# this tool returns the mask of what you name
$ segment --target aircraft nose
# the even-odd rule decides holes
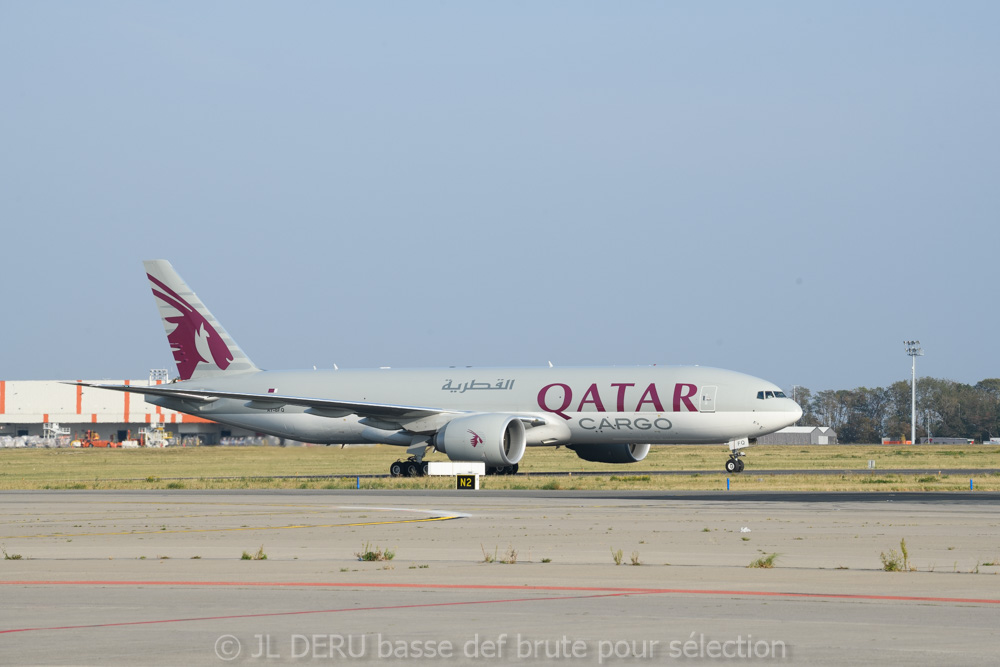
[[[802,417],[803,413],[802,407],[795,402],[796,401],[792,401],[793,409],[791,412],[793,416],[794,414],[793,423],[798,421]]]

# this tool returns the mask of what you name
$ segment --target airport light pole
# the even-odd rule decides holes
[[[915,366],[915,360],[916,356],[923,356],[924,352],[920,347],[920,341],[916,340],[908,340],[904,342],[905,351],[911,358],[911,392],[912,396],[911,409],[911,444],[916,444],[915,432],[916,416],[916,399]]]

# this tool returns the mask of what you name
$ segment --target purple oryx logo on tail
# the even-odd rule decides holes
[[[204,317],[173,290],[147,272],[147,277],[154,286],[152,294],[176,310],[179,315],[163,318],[168,322],[175,324],[175,329],[167,335],[176,362],[181,380],[189,380],[200,362],[213,363],[221,370],[225,370],[233,360],[233,356],[220,335]]]
[[[475,448],[478,444],[482,444],[484,442],[481,436],[475,432],[470,429],[467,432],[473,435],[470,439],[471,446]]]

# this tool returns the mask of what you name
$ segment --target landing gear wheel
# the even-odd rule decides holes
[[[739,464],[740,464],[739,459],[731,458],[726,461],[725,468],[727,472],[732,473],[739,472],[740,469]]]
[[[420,468],[421,476],[427,476],[429,473],[429,464],[428,462],[424,462],[420,464]]]
[[[736,472],[739,473],[743,472],[744,468],[744,463],[742,459],[738,459],[736,460],[737,464],[737,468]]]
[[[511,473],[509,474],[517,474],[519,469],[519,464],[515,463],[511,468]]]
[[[401,461],[396,461],[390,465],[389,473],[393,477],[401,477],[404,475],[403,464]]]
[[[413,461],[408,461],[405,466],[405,475],[408,477],[416,477],[420,476],[421,472],[421,465]]]

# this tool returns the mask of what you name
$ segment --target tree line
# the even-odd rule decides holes
[[[824,390],[813,393],[808,388],[795,387],[794,397],[803,409],[803,417],[797,424],[805,426],[829,426],[836,430],[840,443],[879,443],[884,436],[896,440],[909,440],[911,430],[911,386],[909,381],[899,381],[888,387],[860,388],[848,390]],[[986,379],[972,385],[936,378],[924,377],[917,380],[916,414],[918,443],[921,437],[960,437],[981,441],[1000,436],[1000,378]]]

